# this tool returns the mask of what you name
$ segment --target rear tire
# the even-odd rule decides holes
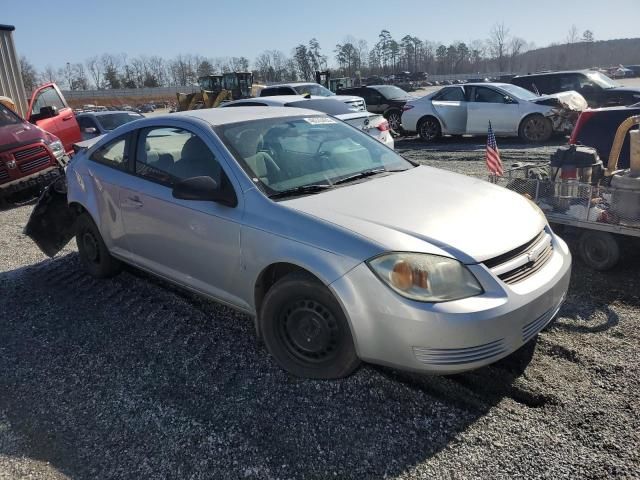
[[[519,135],[522,140],[529,143],[540,143],[548,141],[551,137],[553,132],[550,120],[541,115],[530,115],[521,122],[519,129]]]
[[[584,263],[595,270],[604,271],[611,269],[617,264],[620,258],[620,247],[615,236],[607,232],[586,230],[580,237],[579,242],[579,254]]]
[[[359,367],[360,361],[356,353],[348,322],[339,304],[333,295],[325,286],[309,275],[295,273],[288,275],[279,281],[267,292],[260,313],[261,330],[267,349],[283,369],[298,377],[321,379],[335,379],[348,376]]]
[[[431,142],[437,140],[441,135],[441,128],[438,120],[434,117],[428,117],[424,118],[420,120],[417,127],[418,133],[422,140],[427,142]]]
[[[86,212],[78,215],[76,226],[76,241],[81,262],[90,275],[99,278],[106,278],[111,277],[119,273],[122,268],[122,263],[111,256],[103,240],[97,227],[91,217]]]
[[[388,122],[391,130],[398,134],[402,133],[401,122],[401,112],[397,110],[390,110],[384,115]]]

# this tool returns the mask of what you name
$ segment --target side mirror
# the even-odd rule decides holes
[[[46,107],[41,107],[39,114],[39,118],[41,119],[50,118],[57,116],[59,113],[56,107],[54,106],[44,106]]]
[[[174,198],[186,200],[205,201],[212,201],[226,206],[233,207],[237,206],[237,198],[232,188],[220,188],[216,181],[212,178],[208,176],[199,176],[185,179],[177,183],[172,190],[172,194]]]
[[[94,127],[87,127],[83,129],[83,132],[89,134],[93,134],[97,133],[97,129]]]
[[[504,98],[504,102],[507,104],[512,104],[517,103],[514,99],[507,95],[505,95]]]

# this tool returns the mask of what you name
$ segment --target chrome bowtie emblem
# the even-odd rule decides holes
[[[17,164],[15,160],[11,160],[6,163],[6,164],[9,169],[15,169],[17,166]]]

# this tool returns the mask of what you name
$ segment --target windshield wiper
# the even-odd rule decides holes
[[[383,168],[372,169],[363,171],[346,177],[339,180],[332,184],[335,185],[346,183],[355,180],[368,177],[382,173],[391,173],[405,171],[406,169],[391,170],[387,170]]]
[[[269,198],[283,198],[293,196],[316,193],[332,188],[332,185],[324,184],[313,184],[309,185],[305,185],[281,191],[276,192],[269,195]]]

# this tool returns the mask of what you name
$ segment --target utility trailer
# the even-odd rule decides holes
[[[620,261],[622,248],[634,244],[640,245],[640,131],[631,132],[631,168],[627,170],[615,170],[624,138],[631,127],[640,123],[640,115],[625,120],[618,129],[607,167],[602,177],[588,175],[581,177],[580,173],[558,176],[552,165],[524,164],[507,170],[502,177],[490,176],[489,180],[523,195],[535,203],[543,212],[550,223],[560,226],[559,230],[578,234],[578,254],[587,265],[598,270],[607,270],[612,268]]]

